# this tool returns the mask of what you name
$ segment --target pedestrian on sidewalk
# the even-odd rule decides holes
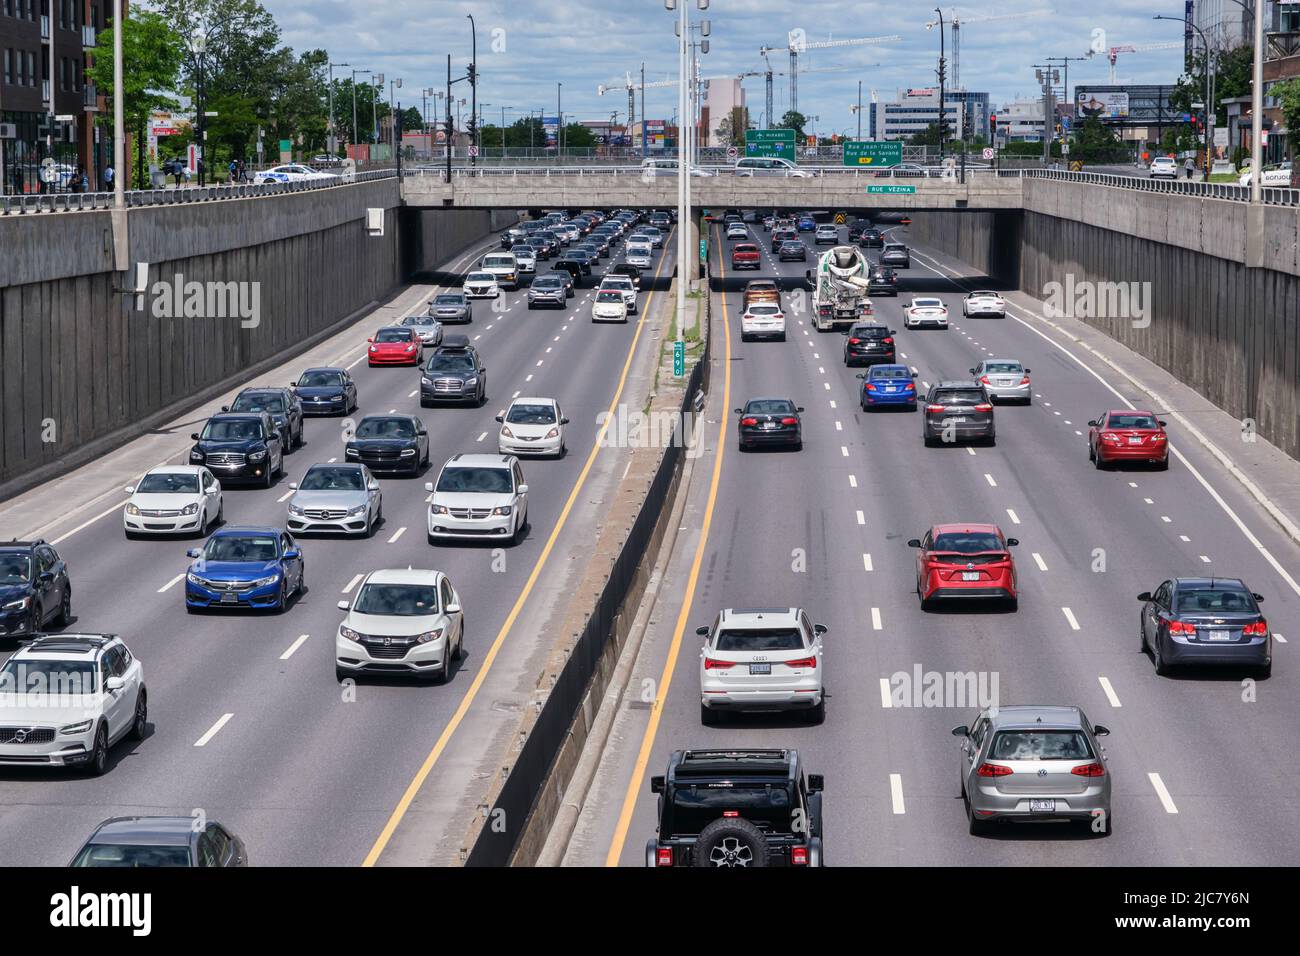
[[[111,191],[113,188],[113,183],[115,171],[111,163],[109,163],[106,167],[103,174],[103,180],[105,191]]]
[[[1194,161],[1191,157],[1187,157],[1184,164],[1187,179],[1190,180],[1193,178],[1195,170],[1195,165]]]

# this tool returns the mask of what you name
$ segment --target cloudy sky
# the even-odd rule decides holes
[[[624,120],[628,98],[622,90],[600,96],[597,89],[645,66],[647,80],[677,76],[673,19],[661,0],[262,0],[281,25],[286,43],[298,50],[324,46],[334,60],[404,79],[398,95],[405,105],[419,105],[421,87],[445,88],[447,53],[451,53],[454,74],[462,74],[470,56],[470,13],[477,24],[480,95],[488,121],[500,122],[502,105],[509,123],[530,109],[555,113],[557,83],[562,83],[563,111],[580,119],[608,119],[615,109]],[[702,60],[702,76],[721,76],[762,69],[760,46],[786,47],[792,30],[802,30],[808,42],[898,34],[903,39],[878,45],[809,50],[802,56],[798,90],[800,111],[820,117],[814,128],[823,134],[857,127],[850,109],[862,80],[864,105],[874,88],[885,98],[899,88],[933,85],[939,42],[938,31],[925,28],[934,15],[928,4],[842,0],[712,0],[706,14],[692,8],[692,17],[711,20],[711,52]],[[1105,47],[1179,41],[1180,47],[1120,56],[1117,77],[1122,82],[1172,82],[1181,69],[1181,26],[1150,19],[1154,13],[1182,17],[1182,0],[1005,0],[943,8],[971,19],[961,32],[960,78],[965,88],[990,92],[996,104],[1037,94],[1032,65],[1046,57],[1083,56],[1102,29]],[[1070,65],[1070,84],[1108,82],[1109,67],[1104,55]],[[652,119],[671,117],[677,100],[674,88],[647,89],[645,110]],[[763,77],[745,79],[747,102],[756,122],[764,100]],[[774,83],[775,111],[779,117],[788,106],[788,76],[777,76]],[[788,54],[771,55],[773,70],[788,70]],[[458,84],[456,96],[468,95],[467,84]]]

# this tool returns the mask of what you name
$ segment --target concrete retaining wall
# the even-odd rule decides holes
[[[1019,273],[1020,234],[1022,218],[1017,212],[926,212],[917,214],[908,232],[913,241],[942,251],[972,266],[982,274],[1005,283],[1015,283]]]

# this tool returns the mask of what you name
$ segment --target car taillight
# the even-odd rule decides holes
[[[1253,636],[1264,636],[1268,631],[1266,620],[1262,619],[1261,620],[1245,625],[1243,629],[1243,634]]]
[[[1026,375],[1021,379],[1020,385],[1026,385],[1030,384],[1030,380],[1028,375]]]
[[[911,382],[907,382],[903,387],[904,391],[910,390],[915,391],[915,384]]]
[[[980,382],[986,385],[991,384],[987,375],[985,375],[980,378]]]
[[[852,337],[848,340],[848,344],[853,345],[860,344],[860,339]]]
[[[781,421],[781,425],[794,425],[798,424],[798,419],[793,417],[784,417]]]
[[[1103,441],[1118,442],[1120,439],[1118,435],[1112,432],[1103,432],[1100,437]]]
[[[1196,628],[1194,624],[1175,620],[1169,620],[1168,625],[1169,633],[1174,634],[1194,635],[1196,632]]]
[[[1071,769],[1071,774],[1087,777],[1099,777],[1105,775],[1105,769],[1102,763],[1098,762],[1095,762],[1084,765],[1076,766]]]
[[[656,867],[670,867],[674,865],[673,850],[669,847],[658,847],[656,855]]]
[[[790,859],[791,865],[802,866],[808,865],[808,854],[807,847],[801,846],[796,846],[791,848],[791,855]]]
[[[788,667],[795,668],[814,668],[818,665],[815,656],[802,659],[792,660],[784,662]]]
[[[724,818],[739,818],[739,811],[733,810],[727,810],[722,813]]]
[[[1165,441],[1167,436],[1162,433],[1155,433],[1150,436],[1150,440],[1153,442],[1158,442]]]
[[[994,410],[992,404],[986,402],[984,403],[980,403],[974,406],[974,410],[980,412],[990,412]]]
[[[977,768],[976,774],[982,777],[993,777],[1011,775],[1013,772],[1011,768],[1003,765],[995,765],[987,763],[983,763]]]
[[[941,413],[945,410],[945,406],[941,404],[927,404],[926,409],[926,413]]]
[[[751,417],[746,417],[741,420],[740,424],[743,426],[754,426],[758,424],[758,419]]]
[[[881,341],[885,344],[893,344],[894,340],[890,337],[886,337]]]
[[[704,659],[704,666],[705,670],[718,669],[727,669],[735,666],[735,662],[709,658],[706,656]]]
[[[866,383],[863,388],[867,391],[873,391],[877,390],[877,385],[870,383]]]

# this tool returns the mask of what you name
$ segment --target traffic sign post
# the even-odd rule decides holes
[[[685,345],[684,341],[674,341],[673,376],[679,378],[684,376],[685,372]]]
[[[726,153],[728,159],[733,161],[737,159],[740,154],[736,146],[729,146]]]
[[[468,156],[472,158],[479,156],[479,151],[476,145],[472,144],[468,146]]]
[[[987,147],[982,150],[982,158],[987,161],[993,160],[995,156],[995,150]]]
[[[768,157],[783,158],[791,161],[795,161],[795,131],[791,129],[773,129],[769,130],[746,130],[745,155],[751,157]]]
[[[899,165],[902,161],[902,141],[845,141],[842,152],[843,165],[847,167],[886,167]]]

